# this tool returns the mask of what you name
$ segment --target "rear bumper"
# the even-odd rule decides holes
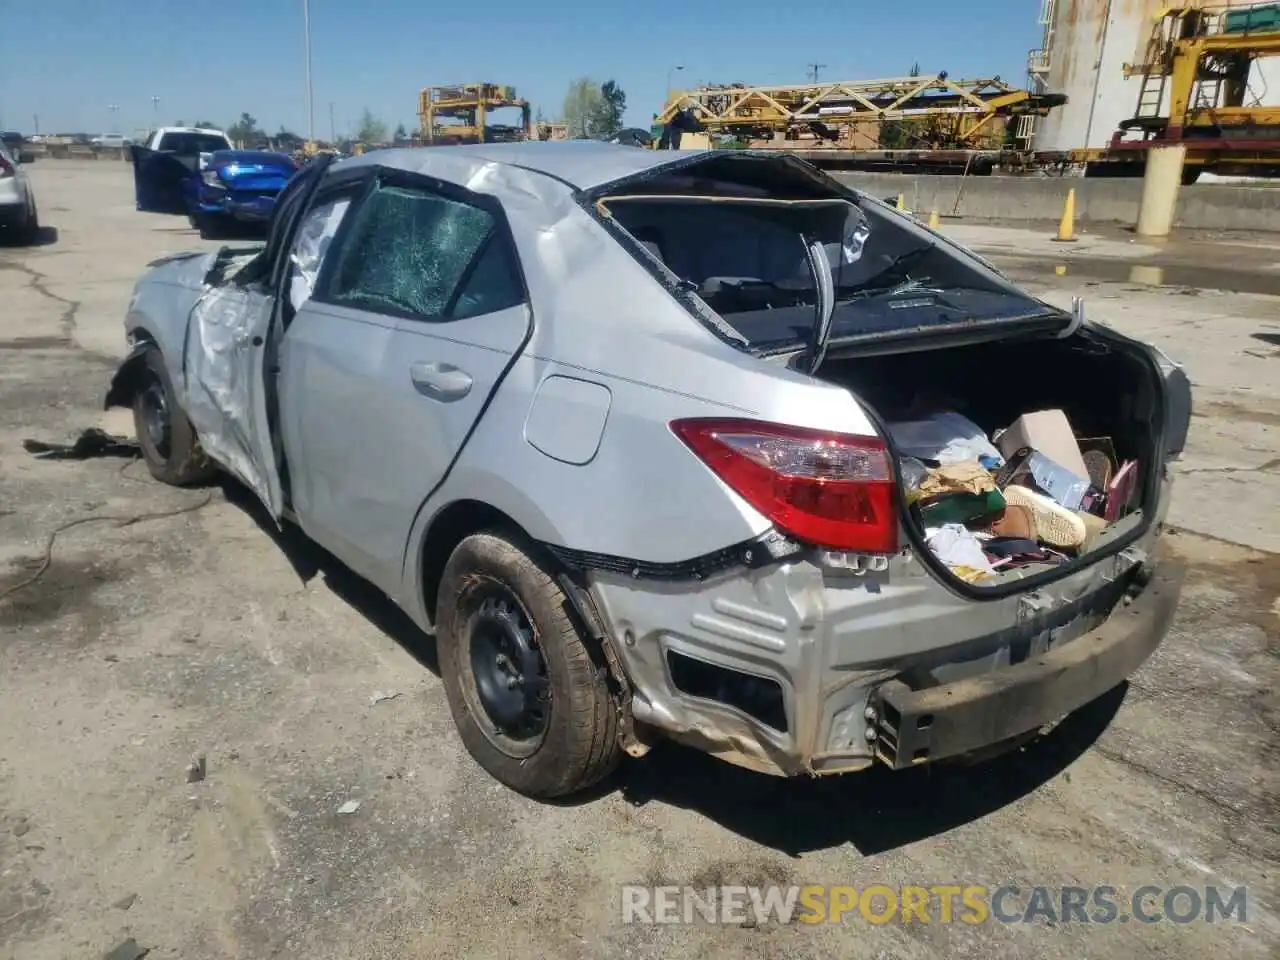
[[[647,728],[752,770],[789,776],[850,772],[880,764],[905,766],[990,747],[1063,716],[1124,680],[1156,647],[1174,611],[1181,574],[1154,562],[1159,528],[1153,524],[1139,542],[1037,591],[980,603],[960,598],[942,586],[909,553],[891,560],[888,570],[852,575],[828,570],[808,559],[676,585],[596,570],[589,580],[591,598],[630,689],[630,711],[642,742]],[[929,738],[919,721],[933,716]],[[939,700],[958,702],[942,712]]]
[[[1175,612],[1185,572],[1181,565],[1163,564],[1139,595],[1117,607],[1102,626],[1034,658],[987,674],[914,691],[899,679],[878,686],[869,703],[875,715],[876,758],[896,770],[966,754],[1033,731],[1068,714],[1121,683],[1144,663],[1166,634]]]

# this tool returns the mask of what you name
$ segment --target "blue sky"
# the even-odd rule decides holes
[[[581,0],[501,0],[443,5],[424,0],[311,0],[316,137],[328,138],[330,102],[339,134],[352,129],[365,106],[389,123],[416,126],[417,92],[428,84],[483,81],[512,84],[550,119],[558,115],[567,86],[577,76],[616,80],[628,95],[627,123],[646,127],[664,99],[668,70],[679,65],[675,85],[703,82],[803,83],[809,63],[823,63],[822,79],[865,79],[906,74],[915,61],[926,74],[943,70],[958,78],[997,75],[1021,86],[1027,49],[1038,45],[1038,0],[987,0],[977,5],[944,0],[886,3],[851,0],[786,4],[761,0],[658,0],[618,6]],[[208,119],[225,126],[247,110],[270,132],[283,126],[307,135],[302,0],[29,0],[3,4],[0,34],[0,127],[30,132],[37,113],[41,131],[130,132],[153,124]]]

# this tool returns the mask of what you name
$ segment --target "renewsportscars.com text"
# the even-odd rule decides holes
[[[704,888],[673,886],[626,886],[621,889],[622,921],[629,924],[755,923],[806,924],[859,922],[945,924],[1087,923],[1091,924],[1144,923],[1246,922],[1248,891],[1243,887],[1142,886],[1126,892],[1113,887],[944,885],[891,887],[880,885],[864,887],[811,885],[807,886],[723,886]]]

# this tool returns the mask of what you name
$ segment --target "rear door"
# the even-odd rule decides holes
[[[197,174],[173,154],[159,152],[135,145],[129,148],[133,166],[136,206],[139,211],[169,214],[184,214],[188,211],[186,197],[194,185]]]
[[[414,517],[429,493],[443,480],[487,402],[527,340],[531,318],[506,219],[497,201],[435,180],[385,172],[348,213],[321,270],[315,293],[303,304],[285,336],[282,357],[282,395],[297,516],[306,532],[384,590],[399,583],[405,546]]]

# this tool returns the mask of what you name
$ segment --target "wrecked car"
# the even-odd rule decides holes
[[[1084,315],[1046,305],[937,232],[785,154],[647,151],[587,142],[395,150],[305,168],[282,192],[264,247],[174,256],[153,264],[137,284],[124,322],[131,350],[113,379],[105,404],[131,407],[149,471],[167,484],[199,483],[221,469],[242,481],[278,523],[291,523],[385,593],[436,639],[447,701],[466,749],[499,782],[544,798],[578,792],[665,736],[761,772],[791,776],[914,766],[1008,748],[1124,681],[1157,647],[1174,613],[1183,572],[1156,550],[1170,490],[1169,464],[1184,449],[1191,391],[1180,365]]]
[[[269,220],[277,197],[299,168],[289,155],[268,151],[232,149],[226,135],[216,131],[168,130],[157,132],[148,148],[135,145],[129,148],[133,164],[136,209],[147,212],[186,215],[191,226],[205,239],[217,239],[237,227],[264,225]]]

